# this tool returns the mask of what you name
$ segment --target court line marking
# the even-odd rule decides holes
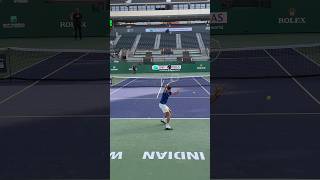
[[[15,72],[10,75],[10,74],[6,76],[5,77],[5,78],[9,78],[10,76],[15,75],[34,66],[43,62],[47,60],[55,57],[56,56],[60,55],[62,52],[58,52],[60,53],[56,53],[53,55],[48,57],[41,60],[40,61],[25,67]]]
[[[158,118],[110,118],[111,121],[118,120],[159,120],[163,118],[164,117],[160,117]],[[194,119],[199,120],[210,120],[209,116],[208,118],[170,118],[173,120],[196,120]]]
[[[159,96],[158,98],[154,98],[150,97],[151,98],[146,98],[140,97],[142,98],[137,97],[137,98],[124,97],[120,97],[118,98],[111,98],[111,100],[116,100],[121,99],[126,100],[124,99],[133,100],[152,100],[159,99]],[[207,96],[193,97],[185,97],[178,96],[174,97],[170,97],[170,99],[208,99],[211,97]]]
[[[128,78],[123,77],[124,79],[115,84],[111,85],[110,89],[116,87],[116,85],[117,85],[127,80]],[[112,82],[112,77],[110,78],[111,80]]]
[[[270,116],[279,115],[283,116],[288,115],[320,115],[320,112],[303,113],[292,113],[288,112],[290,113],[229,113],[231,114],[224,113],[226,114],[222,113],[217,113],[216,114],[214,113],[210,115],[217,116]]]
[[[224,57],[216,58],[216,60],[237,60],[252,59],[268,59],[269,57],[268,56],[264,57],[260,56],[262,57],[257,56],[259,57],[231,57],[227,58],[229,57],[223,58]]]
[[[38,80],[22,89],[13,94],[6,98],[0,101],[0,105],[6,102],[22,93],[27,90],[39,83],[40,81],[45,79],[49,77],[54,74],[70,65],[75,62],[87,55],[89,54],[87,53],[84,54],[73,60],[64,65],[50,73],[46,75],[39,80]]]
[[[278,63],[278,65],[287,75],[291,76],[291,78],[289,79],[292,79],[303,91],[307,94],[319,105],[320,105],[320,101],[309,92],[300,82],[296,80],[297,79],[293,77],[292,78],[292,74],[289,72],[288,71],[288,70],[281,65],[282,64],[268,52],[264,49],[264,50],[277,65]]]
[[[210,83],[211,82],[203,77],[201,77],[201,78]]]
[[[205,91],[209,96],[210,94],[210,92],[202,86],[199,82],[199,80],[198,82],[195,78],[191,78]]]
[[[79,114],[81,115],[0,115],[0,118],[86,118],[90,117],[95,118],[108,118],[116,120],[121,120],[140,119],[154,119],[158,120],[162,118],[163,117],[155,118],[113,118],[108,115],[83,115]],[[210,114],[213,116],[272,116],[277,115],[281,116],[292,115],[320,115],[320,112],[300,113],[293,113],[287,112],[289,113],[229,113],[231,114],[225,113]],[[209,117],[207,118],[172,118],[175,119],[210,119]]]
[[[137,80],[138,79],[134,79],[130,81],[117,89],[116,89],[109,94],[112,95],[117,92],[131,83]]]
[[[157,99],[159,97],[161,89],[162,89],[163,85],[163,82],[161,77],[160,82],[161,80],[161,86],[160,84],[159,90],[157,94]]]
[[[105,115],[0,115],[0,118],[86,118],[90,117],[97,118],[104,117],[108,118],[111,116]]]
[[[320,67],[320,64],[316,62],[308,56],[305,54],[294,48],[290,48],[308,60],[316,65],[316,66]]]

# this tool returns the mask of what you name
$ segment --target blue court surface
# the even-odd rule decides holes
[[[212,111],[211,118],[211,146],[214,150],[211,155],[211,178],[320,178],[319,164],[320,160],[320,145],[319,141],[320,133],[320,76],[320,67],[318,63],[295,48],[280,49],[276,48],[248,51],[232,51],[222,52],[213,68],[215,77],[228,77],[213,80],[213,85],[224,87],[223,95],[211,106]]]
[[[33,179],[76,178],[80,179],[89,178],[107,178],[109,166],[107,155],[109,150],[106,141],[108,136],[107,105],[107,100],[108,85],[107,81],[89,81],[98,78],[106,77],[107,55],[103,53],[59,52],[52,56],[40,60],[36,63],[24,68],[12,75],[12,79],[0,80],[0,140],[1,144],[0,153],[0,179]]]
[[[128,78],[121,82],[115,86],[111,87],[110,94],[111,118],[161,118],[163,115],[159,105],[163,89],[163,85],[168,83],[169,79],[152,79]],[[176,82],[171,84],[173,92],[179,90],[180,94],[170,97],[167,105],[173,110],[173,118],[209,118],[210,112],[210,84],[208,80],[202,77],[190,77],[186,78],[179,78]]]

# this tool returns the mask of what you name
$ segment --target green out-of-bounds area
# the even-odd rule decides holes
[[[163,124],[161,124],[160,119],[111,119],[111,152],[110,156],[111,162],[111,180],[175,180],[179,179],[190,180],[208,180],[210,172],[210,146],[209,132],[210,124],[209,119],[187,119],[173,119],[172,124],[174,130],[168,131],[164,130]]]

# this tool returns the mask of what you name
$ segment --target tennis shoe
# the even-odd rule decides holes
[[[173,130],[173,128],[168,124],[166,124],[165,129],[166,130]]]

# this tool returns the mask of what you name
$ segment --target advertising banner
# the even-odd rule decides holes
[[[213,1],[215,5],[212,9],[212,19],[211,28],[214,34],[248,34],[271,33],[297,33],[320,32],[320,25],[318,22],[318,8],[320,5],[320,1],[316,0],[303,1],[297,0],[286,0],[282,1],[272,0],[270,6],[266,7],[232,6],[227,8],[220,5],[220,1]]]

